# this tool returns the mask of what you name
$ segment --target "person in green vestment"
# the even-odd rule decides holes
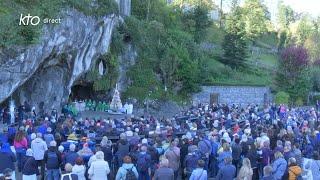
[[[106,111],[106,103],[104,101],[102,104],[102,110],[103,112]]]
[[[90,110],[95,111],[96,111],[96,102],[94,100],[92,103],[92,109]]]

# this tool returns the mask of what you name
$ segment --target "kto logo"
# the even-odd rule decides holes
[[[29,14],[25,16],[24,17],[22,13],[20,16],[19,26],[20,25],[28,25],[30,24],[34,26],[39,24],[40,23],[40,19],[39,16],[32,16]]]

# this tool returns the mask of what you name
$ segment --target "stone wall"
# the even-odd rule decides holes
[[[193,95],[193,101],[195,102],[210,103],[210,95],[214,93],[218,93],[218,103],[224,103],[233,104],[231,103],[240,104],[247,104],[249,103],[262,104],[265,102],[270,102],[272,99],[271,93],[269,87],[245,86],[202,86],[202,91],[198,93]]]

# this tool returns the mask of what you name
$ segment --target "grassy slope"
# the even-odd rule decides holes
[[[261,55],[254,55],[252,56],[249,52],[249,55],[247,63],[250,68],[246,71],[233,70],[226,66],[221,63],[213,58],[209,58],[205,63],[206,63],[207,72],[212,76],[206,79],[204,84],[209,85],[258,85],[256,86],[265,85],[271,85],[274,73],[278,62],[277,55],[270,53],[269,52],[272,47],[276,47],[276,36],[273,34],[269,34],[264,36],[257,40],[256,46],[261,49]],[[208,40],[212,43],[216,44],[217,46],[214,50],[214,54],[222,54],[221,44],[223,40],[224,33],[220,29],[213,25],[209,30]]]

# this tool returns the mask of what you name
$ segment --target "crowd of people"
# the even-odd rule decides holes
[[[184,179],[197,180],[205,180],[211,178],[218,180],[279,180],[283,179],[296,180],[304,179],[311,180],[320,180],[320,159],[319,155],[320,145],[319,123],[320,115],[318,107],[300,108],[272,104],[263,106],[253,105],[206,105],[200,104],[169,118],[144,117],[102,118],[93,119],[74,117],[69,114],[60,114],[55,111],[35,116],[33,111],[24,114],[22,120],[16,125],[0,127],[0,168],[1,178],[17,179],[21,176],[23,180],[34,180],[38,178],[52,180],[62,179],[64,180],[85,179],[102,180],[106,179],[127,180],[133,179],[146,180],[152,179],[159,180],[165,179],[170,180]]]

